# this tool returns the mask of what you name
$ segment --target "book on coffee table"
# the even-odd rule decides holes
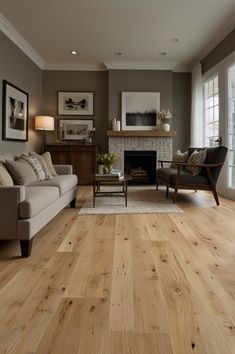
[[[125,177],[120,174],[116,173],[112,173],[108,174],[95,174],[95,178],[98,179],[105,181],[119,181],[123,179]]]

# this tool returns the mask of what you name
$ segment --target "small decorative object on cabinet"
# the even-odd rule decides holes
[[[85,145],[83,144],[72,144],[66,143],[68,144],[62,143],[64,144],[51,144],[47,146],[47,150],[51,153],[52,159],[53,164],[71,164],[73,167],[73,173],[77,175],[78,179],[78,185],[88,185],[93,183],[93,178],[96,171],[96,157],[98,153],[98,145],[94,144]]]

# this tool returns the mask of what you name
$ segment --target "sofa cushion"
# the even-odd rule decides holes
[[[5,186],[13,186],[14,184],[13,180],[9,173],[4,165],[5,164],[0,163],[0,185]]]
[[[25,190],[26,192],[25,200],[20,203],[19,208],[19,212],[20,218],[30,218],[37,214],[42,210],[46,208],[47,206],[51,204],[57,199],[60,197],[59,193],[59,189],[56,187],[31,187],[27,186]]]
[[[16,185],[27,185],[36,181],[37,181],[37,177],[31,166],[25,161],[21,159],[20,159],[16,161],[6,161],[5,165],[7,169],[12,177]]]
[[[31,184],[29,185],[32,186],[55,186],[59,188],[60,194],[61,195],[65,193],[76,186],[77,182],[77,176],[75,175],[58,175],[60,176],[55,176],[52,180],[42,181],[40,182],[38,181]]]
[[[194,176],[189,172],[183,169],[180,172],[180,184],[193,185],[208,185],[209,183],[208,179],[205,177],[201,175]],[[157,170],[157,177],[166,182],[174,184],[176,183],[177,169],[173,168],[161,168]]]
[[[50,152],[46,152],[40,156],[44,157],[43,158],[46,164],[48,169],[50,172],[52,176],[57,176],[57,174],[52,163],[51,155]]]

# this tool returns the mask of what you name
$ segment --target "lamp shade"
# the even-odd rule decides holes
[[[36,116],[35,119],[35,129],[38,130],[53,131],[54,129],[54,117],[48,116]]]

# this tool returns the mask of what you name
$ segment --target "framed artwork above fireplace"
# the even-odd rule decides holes
[[[157,113],[160,109],[160,92],[122,92],[122,130],[153,130],[157,129]]]

